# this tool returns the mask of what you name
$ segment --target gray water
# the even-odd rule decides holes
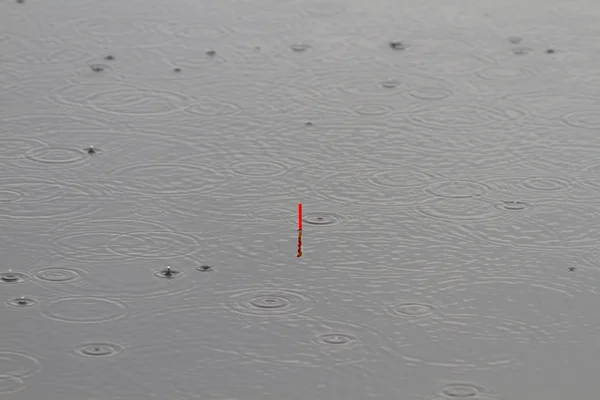
[[[598,393],[600,256],[600,72],[600,10],[592,0],[464,1],[433,0],[390,2],[266,0],[216,1],[5,1],[0,6],[0,273],[0,396],[1,400],[382,399],[542,399],[593,398]],[[304,204],[303,256],[298,257],[297,204]],[[161,273],[170,265],[171,278]]]

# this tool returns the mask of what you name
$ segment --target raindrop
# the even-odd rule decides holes
[[[230,305],[233,311],[245,314],[264,316],[277,316],[295,314],[301,314],[311,309],[314,304],[313,299],[299,292],[279,289],[269,290],[262,289],[258,291],[242,291],[232,296]]]
[[[470,384],[450,384],[443,388],[441,392],[444,396],[454,398],[468,398],[477,396],[481,390],[475,386]]]
[[[327,334],[321,335],[318,339],[320,343],[331,345],[346,345],[358,340],[355,337],[351,335],[339,333],[329,333]]]
[[[424,316],[432,314],[434,310],[433,306],[427,304],[413,303],[405,303],[394,308],[392,313],[402,316],[407,316],[411,317]]]
[[[26,307],[33,306],[39,303],[38,302],[38,301],[32,298],[22,297],[17,297],[19,298],[12,299],[7,302],[9,305],[17,307]]]
[[[302,43],[297,43],[290,46],[293,51],[298,52],[302,52],[307,50],[312,46]]]
[[[397,80],[389,79],[381,83],[382,88],[391,89],[398,87],[400,84]]]
[[[520,211],[525,210],[531,207],[529,203],[521,201],[505,201],[500,204],[501,208],[505,210],[512,211]]]
[[[400,41],[390,41],[389,43],[390,47],[394,50],[404,50],[406,49],[406,45]]]
[[[76,351],[77,354],[85,356],[99,357],[103,357],[115,355],[121,352],[123,349],[122,347],[114,344],[106,343],[89,343],[80,346]]]
[[[10,270],[7,272],[0,273],[0,283],[21,283],[25,281],[28,275],[21,273],[12,272],[12,270]]]
[[[526,47],[517,47],[513,49],[513,53],[517,55],[525,55],[532,52],[533,50],[532,48]]]
[[[310,225],[336,225],[340,223],[344,218],[340,215],[333,213],[313,213],[303,217],[304,222]]]
[[[103,72],[106,68],[106,66],[102,64],[92,64],[90,67],[92,71],[97,72]]]
[[[89,154],[94,154],[98,151],[93,147],[95,146],[90,146],[85,149],[84,150]]]
[[[182,275],[182,272],[174,270],[169,266],[168,265],[165,269],[155,272],[155,276],[163,278],[167,278],[172,279],[170,278],[175,278]]]

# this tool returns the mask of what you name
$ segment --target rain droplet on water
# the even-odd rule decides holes
[[[400,83],[397,81],[393,79],[389,79],[381,83],[383,88],[392,89],[398,87]]]
[[[401,50],[405,50],[407,47],[403,42],[399,41],[390,41],[389,44],[392,49],[400,51]]]

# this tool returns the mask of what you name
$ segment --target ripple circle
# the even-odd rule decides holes
[[[578,128],[587,129],[600,129],[600,115],[599,117],[600,110],[583,110],[569,113],[563,116],[562,119],[565,124]]]
[[[43,267],[31,271],[34,278],[38,280],[43,282],[56,283],[61,283],[76,282],[83,279],[84,273],[83,271],[75,268],[59,267]]]
[[[45,146],[45,143],[38,140],[33,139],[15,138],[5,138],[0,138],[0,160],[4,160],[17,159],[22,158],[26,152],[34,148],[40,148]]]
[[[310,213],[303,216],[303,220],[306,224],[311,225],[337,225],[345,219],[341,215],[333,213]]]
[[[440,88],[436,88],[423,87],[419,88],[415,88],[407,93],[414,98],[431,101],[432,100],[441,100],[450,97],[452,94],[452,92],[446,89]]]
[[[0,207],[0,219],[16,220],[22,223],[28,220],[34,221],[59,219],[63,221],[69,218],[88,216],[100,211],[103,207],[92,201],[92,198],[104,198],[106,194],[96,187],[84,187],[71,182],[64,182],[53,179],[24,177],[0,177],[0,187],[19,194],[20,198],[5,207]]]
[[[576,251],[596,249],[600,238],[600,216],[591,205],[577,203],[566,201],[540,201],[535,204],[535,212],[530,212],[524,215],[518,203],[513,212],[519,218],[512,218],[496,221],[492,224],[482,224],[475,227],[468,225],[456,226],[452,234],[465,239],[471,238],[479,242],[488,243],[517,248],[528,248],[550,252]],[[504,214],[509,214],[510,210],[504,210]]]
[[[518,120],[524,115],[520,111],[488,105],[478,104],[460,104],[452,105],[446,104],[436,106],[424,107],[426,106],[415,107],[407,112],[406,116],[413,124],[433,129],[478,129],[484,127]]]
[[[380,115],[385,115],[390,113],[394,110],[392,107],[382,104],[363,104],[352,107],[352,111],[357,114],[362,115],[371,115],[375,116]]]
[[[7,376],[19,378],[23,378],[30,377],[38,373],[41,369],[40,362],[35,358],[26,354],[16,352],[4,351],[0,351],[0,376],[5,377]]]
[[[117,355],[123,351],[123,347],[115,344],[109,343],[87,343],[81,345],[76,348],[75,353],[82,356],[93,357],[105,357]]]
[[[193,100],[187,96],[173,92],[151,89],[132,87],[122,85],[117,88],[93,94],[89,96],[85,99],[85,104],[95,111],[116,115],[143,116],[163,115],[181,111],[191,104]]]
[[[29,159],[36,162],[48,164],[76,163],[88,159],[88,154],[84,151],[77,149],[58,147],[44,147],[40,148],[35,148],[30,150],[25,153],[25,156]]]
[[[490,220],[501,218],[505,215],[489,201],[475,198],[460,198],[438,197],[434,197],[423,200],[416,205],[416,211],[421,215],[430,218],[452,221],[457,221],[472,222]]]
[[[446,181],[433,183],[427,190],[427,192],[435,196],[453,198],[467,198],[481,196],[488,192],[489,188],[482,184],[476,182],[456,180],[457,181]]]
[[[310,310],[314,305],[313,299],[300,292],[287,290],[273,289],[275,290],[268,290],[246,291],[236,294],[231,297],[231,310],[244,314],[264,316],[278,316],[294,314],[301,314]]]
[[[178,163],[145,163],[143,164],[136,164],[118,168],[111,171],[111,174],[116,178],[123,179],[130,190],[138,194],[154,195],[158,195],[162,196],[167,195],[189,195],[208,194],[218,190],[226,185],[223,175],[216,170],[207,166]]]
[[[8,394],[9,393],[14,393],[24,389],[25,385],[22,379],[10,376],[0,376],[0,393]]]
[[[237,114],[241,112],[242,108],[239,106],[233,103],[221,101],[217,102],[213,100],[213,101],[196,102],[190,105],[184,109],[184,113],[206,117],[218,117],[229,116]]]
[[[163,225],[148,221],[114,219],[75,222],[60,227],[55,234],[54,242],[61,251],[57,253],[63,258],[89,262],[101,262],[122,261],[140,259],[161,259],[181,257],[196,252],[200,247],[198,240],[192,235],[176,232]]]
[[[428,304],[416,303],[405,303],[400,305],[399,305],[392,308],[391,311],[394,315],[397,315],[407,317],[418,317],[431,315],[434,311],[434,307]]]
[[[391,171],[371,171],[367,169],[353,169],[331,173],[324,176],[314,184],[314,194],[317,198],[340,204],[353,205],[382,206],[389,206],[404,207],[413,206],[424,197],[422,191],[418,189],[427,185],[433,178],[429,174],[416,171],[405,170]]]
[[[126,315],[127,308],[125,304],[119,301],[92,297],[69,297],[65,298],[60,298],[49,302],[41,314],[50,319],[62,322],[77,323],[97,323],[110,321],[122,318]]]
[[[339,333],[329,333],[318,336],[317,341],[322,344],[328,345],[339,346],[347,345],[357,341],[358,339],[354,336],[349,334]]]
[[[446,385],[440,392],[447,397],[454,398],[468,398],[477,396],[481,391],[481,389],[471,384],[460,383]]]
[[[288,169],[285,165],[276,162],[258,161],[247,161],[238,163],[232,166],[231,170],[234,174],[247,177],[268,177],[277,176],[286,173]]]

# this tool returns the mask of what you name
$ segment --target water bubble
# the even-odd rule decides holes
[[[212,49],[208,49],[206,52],[207,55],[211,56],[211,57],[216,55],[216,51]]]
[[[512,36],[508,38],[509,42],[514,43],[512,44],[517,44],[521,43],[522,39],[522,38],[516,36]]]
[[[195,268],[199,271],[204,272],[209,272],[214,270],[214,268],[210,266],[206,265],[205,265]]]
[[[311,46],[303,43],[297,43],[290,46],[293,51],[298,52],[302,52],[307,50],[312,47]]]
[[[176,67],[176,68],[173,69],[173,71],[177,73],[181,72],[181,68]]]
[[[116,59],[115,58],[113,55],[106,55],[104,59],[108,61],[112,61]]]
[[[28,307],[36,305],[40,302],[32,298],[22,297],[17,297],[19,298],[12,299],[7,302],[9,305],[17,307]]]
[[[576,268],[574,267],[569,267],[565,269],[568,270],[566,271],[572,272],[576,271]]]
[[[312,121],[308,121],[304,124],[307,126],[312,126],[314,125]]]
[[[548,54],[554,54],[555,52],[555,50],[553,49],[547,49],[546,52]]]

